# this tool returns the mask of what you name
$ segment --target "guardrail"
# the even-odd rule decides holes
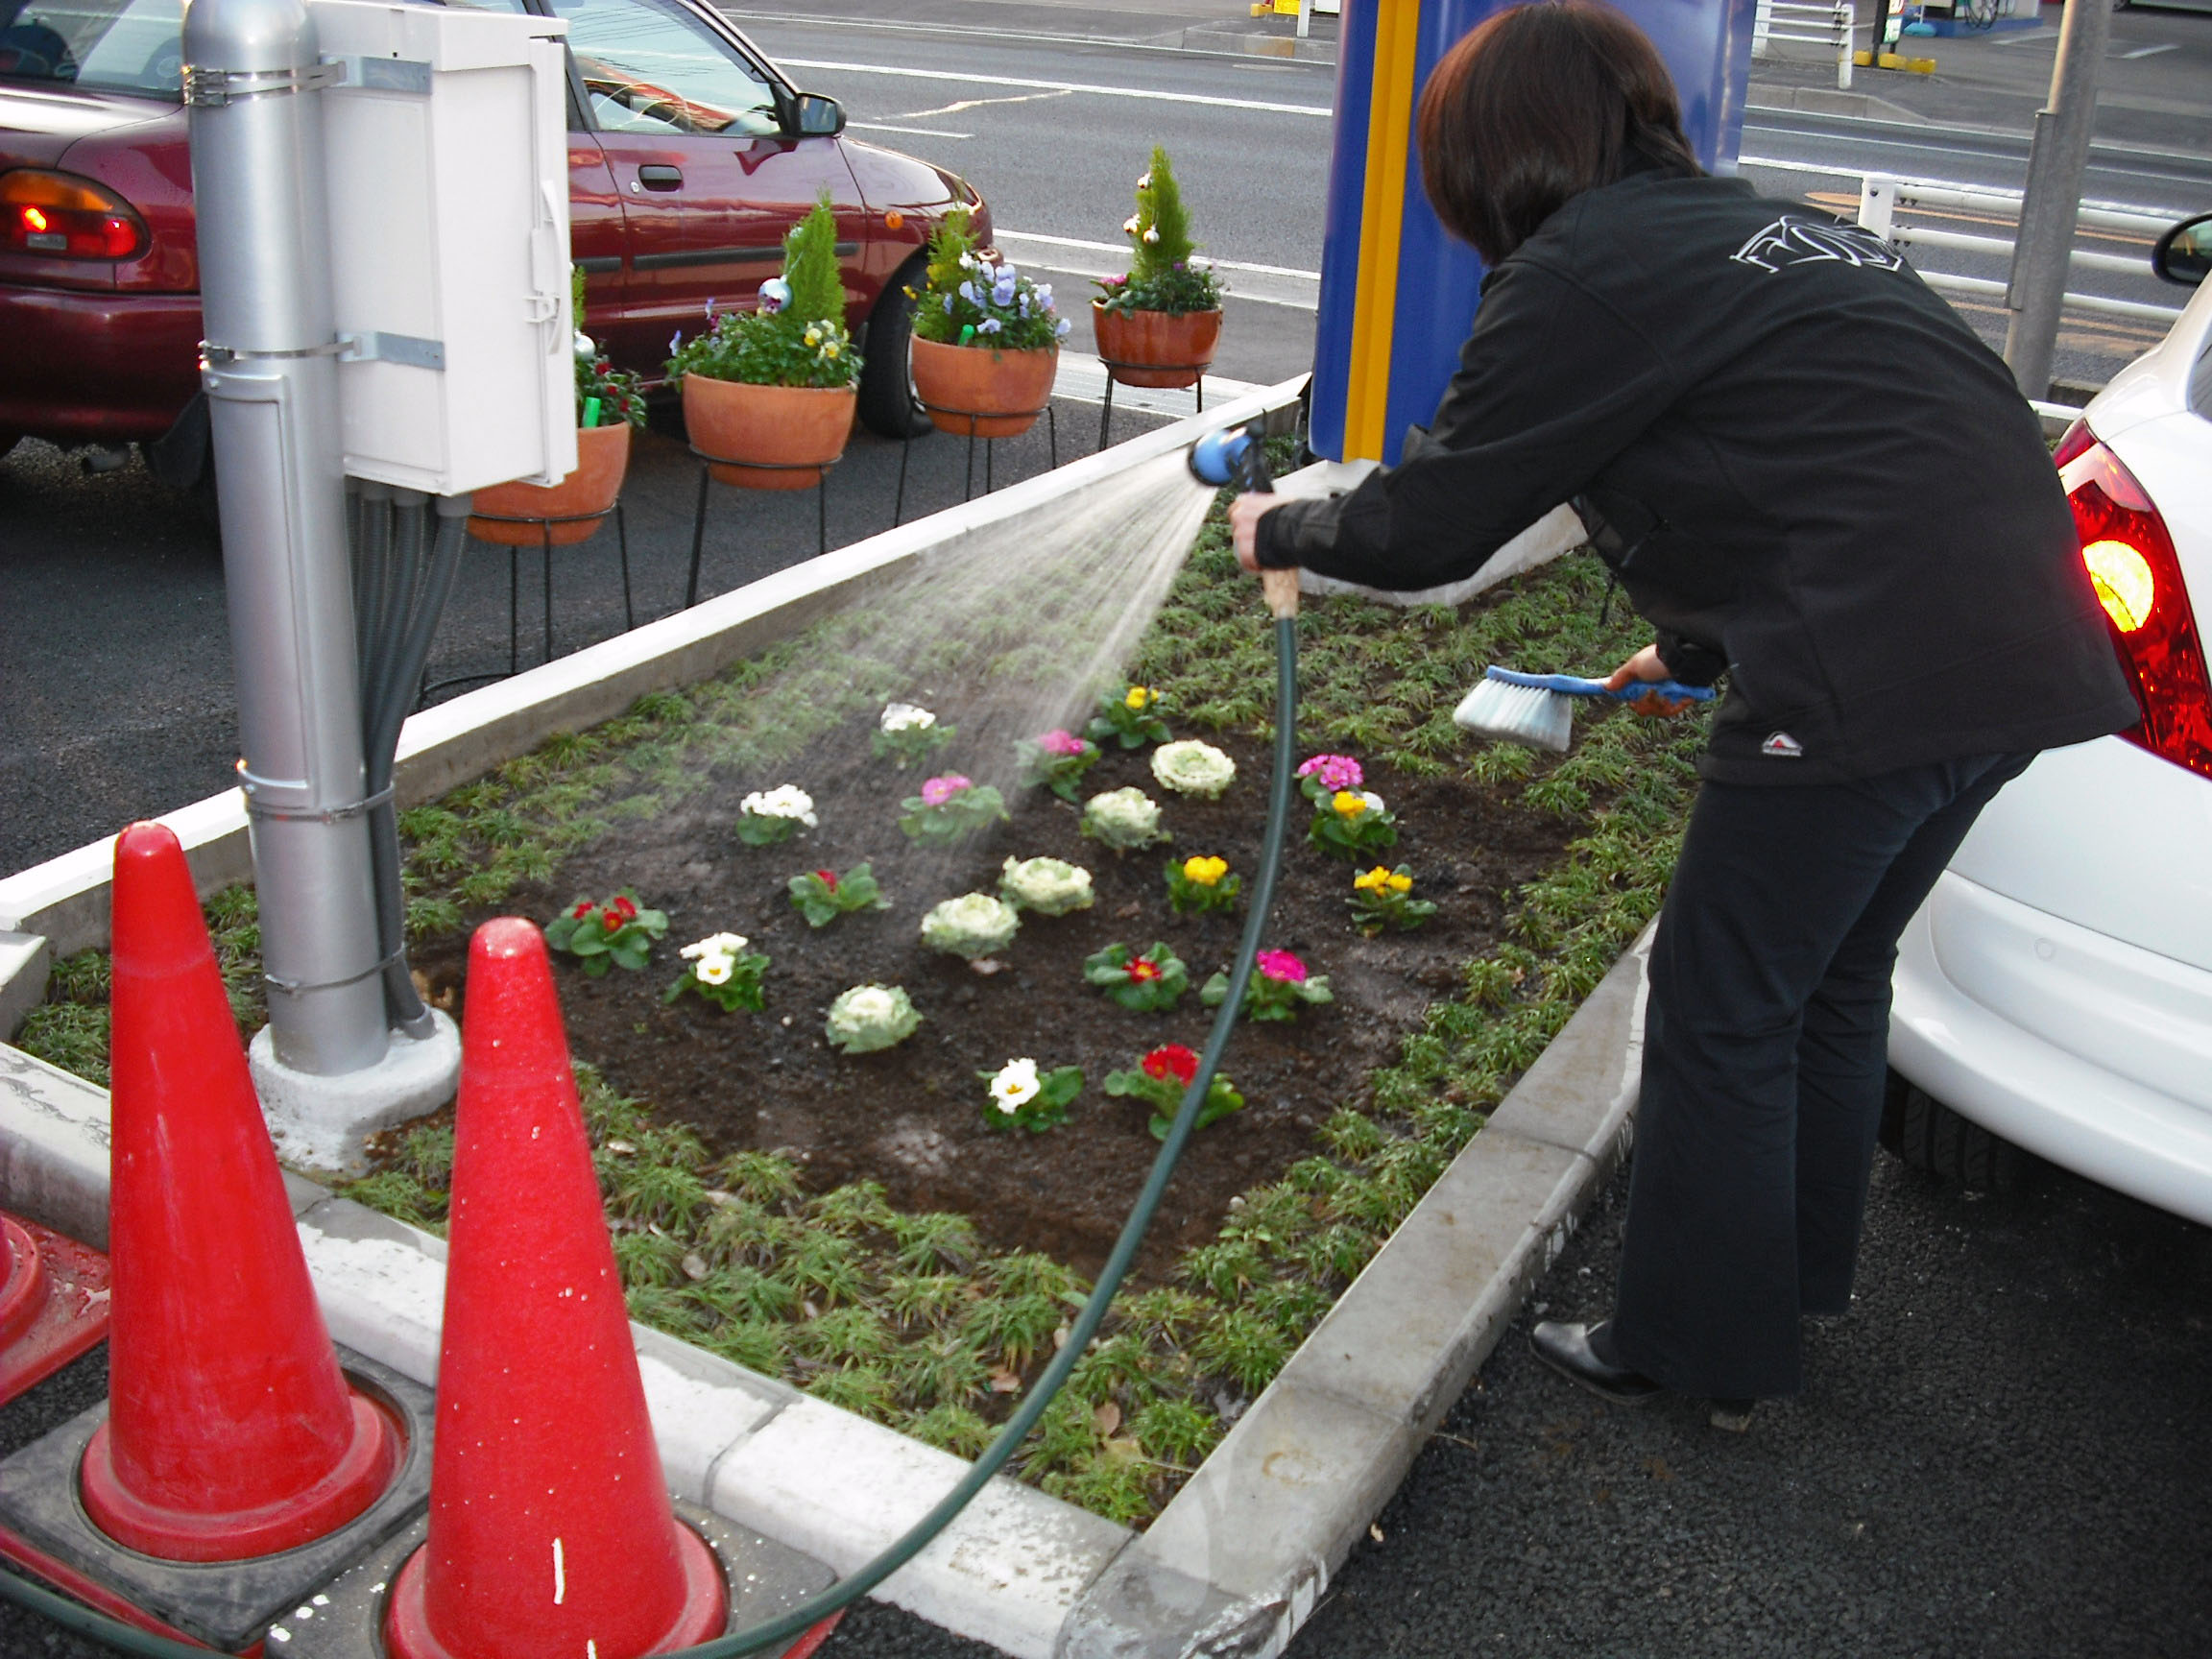
[[[1936,181],[1871,174],[1863,176],[1857,223],[1897,246],[1945,249],[2011,258],[2014,240],[1893,223],[1899,208],[1943,208],[1983,213],[2017,224],[2022,199],[2019,193],[1989,189],[1967,189]],[[2064,296],[2065,307],[2079,312],[2167,324],[2179,317],[2181,308],[2069,291]],[[2077,224],[2098,229],[2161,234],[2173,221],[2169,218],[2117,206],[2085,204],[2079,209]],[[1934,289],[2004,301],[2009,289],[2006,281],[1921,270],[1921,279]],[[2149,273],[2148,254],[2138,257],[2077,249],[2070,252],[2070,269],[2136,275]]]
[[[1830,4],[1801,3],[1797,0],[1758,0],[1754,19],[1752,57],[1764,59],[1775,55],[1770,48],[1775,41],[1817,45],[1835,51],[1839,89],[1849,89],[1852,81],[1855,11],[1852,0],[1833,0]]]

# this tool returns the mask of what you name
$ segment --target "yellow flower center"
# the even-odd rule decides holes
[[[1366,803],[1363,794],[1347,790],[1340,790],[1334,795],[1332,803],[1333,808],[1339,815],[1348,818],[1357,816],[1366,810]]]

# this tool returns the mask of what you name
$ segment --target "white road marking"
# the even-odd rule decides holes
[[[847,126],[851,130],[878,132],[949,140],[971,140],[974,135],[971,133],[849,120]]]
[[[2176,44],[2172,42],[2149,45],[2116,55],[2123,60],[2136,60],[2178,49]]]
[[[1126,244],[1093,241],[1046,234],[999,229],[994,232],[997,238],[1032,242],[1056,247],[1116,253],[1125,256],[1129,251]],[[1215,259],[1212,263],[1216,270],[1244,272],[1317,281],[1321,278],[1318,272],[1262,264]]]
[[[1027,79],[976,73],[915,69],[901,66],[784,58],[776,60],[780,67],[966,84],[1022,87],[1040,90],[1304,116],[1332,119],[1332,107],[1281,103],[1153,89]]]
[[[1020,104],[1050,100],[1070,96],[1066,91],[1046,91],[994,98],[980,98],[962,100],[941,107],[911,111],[890,118],[896,120],[921,119],[960,112],[986,106],[1007,104]]]

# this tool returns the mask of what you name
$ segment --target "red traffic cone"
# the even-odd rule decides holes
[[[392,1659],[634,1659],[708,1640],[724,1630],[728,1590],[713,1551],[674,1517],[648,1413],[546,954],[539,930],[519,918],[487,922],[471,941],[456,1126],[444,1327],[427,1542],[402,1567],[391,1595],[384,1635]]]
[[[140,822],[116,840],[113,888],[110,1407],[81,1465],[83,1504],[98,1528],[128,1548],[170,1561],[216,1562],[272,1554],[325,1535],[369,1507],[387,1486],[400,1456],[399,1437],[379,1409],[347,1387],[316,1300],[280,1176],[180,842],[166,827]]]

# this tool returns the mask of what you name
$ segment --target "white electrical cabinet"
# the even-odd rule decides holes
[[[563,20],[434,6],[309,0],[326,80],[322,91],[345,466],[348,474],[447,496],[516,479],[555,483],[576,469]]]

